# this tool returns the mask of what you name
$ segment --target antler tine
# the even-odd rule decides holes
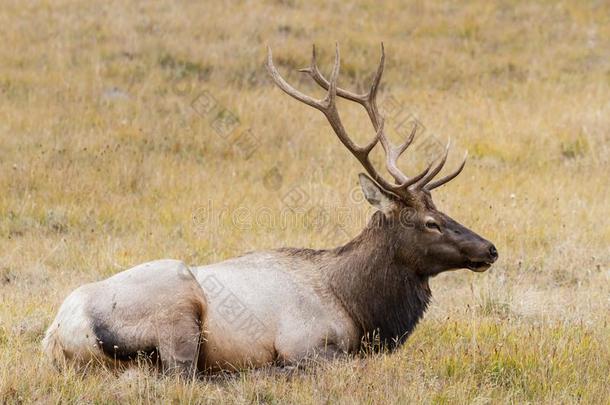
[[[386,165],[390,173],[394,178],[397,185],[391,187],[398,194],[399,194],[408,189],[407,188],[421,180],[431,169],[433,162],[430,163],[427,168],[417,175],[411,178],[409,178],[403,174],[397,166],[397,160],[412,142],[417,130],[417,126],[414,126],[407,140],[398,147],[393,146],[388,140],[383,131],[383,119],[380,126],[381,131],[379,132],[378,136],[386,154]]]
[[[377,136],[382,145],[386,154],[386,164],[389,172],[394,178],[400,189],[405,189],[427,174],[427,171],[411,179],[404,175],[397,166],[397,160],[412,142],[418,127],[414,127],[408,139],[398,147],[391,145],[382,129],[379,131],[382,126],[383,119],[379,113],[376,103],[376,98],[380,82],[383,74],[385,62],[385,51],[384,44],[381,42],[381,55],[378,67],[368,92],[362,94],[358,94],[338,87],[336,89],[336,95],[364,106],[374,127],[381,136]],[[322,87],[328,90],[331,83],[323,75],[320,71],[317,64],[317,55],[315,45],[312,46],[312,56],[310,66],[299,70],[301,72],[307,73]],[[377,140],[375,138],[369,145],[371,150],[375,146]]]
[[[385,52],[383,43],[381,43],[381,56],[379,65],[372,83],[368,92],[359,94],[337,87],[337,94],[338,96],[357,103],[363,106],[367,112],[375,130],[377,130],[380,122],[380,116],[376,104],[375,104],[377,92],[384,68],[385,58]],[[308,73],[318,85],[327,90],[329,87],[329,82],[320,71],[317,65],[317,58],[315,45],[312,46],[312,57],[310,67],[299,69],[299,72]]]
[[[270,47],[268,46],[267,68],[272,77],[273,80],[279,88],[292,97],[304,103],[321,111],[325,110],[324,109],[323,100],[317,100],[305,94],[300,92],[286,82],[277,69],[273,63],[272,52]]]
[[[317,65],[316,49],[314,44],[312,47],[312,57],[310,66],[306,68],[298,69],[298,71],[304,73],[308,73],[314,80],[317,83],[327,91],[329,87],[329,82],[322,74],[319,69]],[[337,88],[337,95],[341,97],[361,104],[364,100],[364,95],[359,95],[346,90],[341,88]]]
[[[271,50],[268,46],[267,67],[275,83],[285,92],[292,97],[321,111],[326,117],[337,136],[342,143],[358,160],[373,179],[384,189],[399,196],[406,196],[417,190],[431,190],[453,179],[462,171],[466,159],[456,171],[434,182],[429,183],[442,169],[446,162],[451,142],[446,145],[445,152],[436,165],[432,163],[423,171],[417,175],[410,178],[400,171],[397,165],[397,160],[412,143],[418,127],[414,126],[408,138],[401,144],[397,146],[391,143],[384,132],[384,121],[378,111],[376,100],[377,93],[384,68],[385,56],[384,46],[382,42],[380,62],[368,93],[358,94],[343,89],[337,86],[338,75],[340,68],[340,56],[338,44],[335,49],[335,60],[329,81],[324,77],[317,66],[315,45],[312,50],[311,66],[299,70],[307,73],[322,87],[328,91],[326,95],[322,100],[317,100],[298,91],[284,80],[273,63]],[[365,146],[358,146],[348,135],[341,121],[336,105],[337,96],[359,103],[365,108],[376,131],[376,137]],[[395,180],[395,185],[384,179],[374,167],[370,160],[370,153],[378,142],[382,144],[386,157],[386,168]]]
[[[408,177],[403,174],[397,167],[397,160],[400,155],[406,148],[402,149],[402,145],[398,148],[394,147],[389,141],[383,130],[384,126],[384,119],[379,124],[378,138],[385,152],[386,158],[386,164],[388,172],[394,177],[396,183],[400,185],[408,181]]]
[[[458,168],[452,173],[440,179],[426,185],[425,188],[426,190],[430,191],[450,181],[459,175],[465,166],[468,156],[468,152],[466,151],[462,162]]]
[[[374,78],[369,90],[367,94],[367,99],[370,110],[369,114],[374,126],[378,125],[380,118],[376,103],[376,99],[377,93],[383,72],[385,63],[385,51],[383,41],[381,44],[381,53],[380,62]]]
[[[336,103],[337,87],[337,83],[340,66],[340,57],[338,44],[335,44],[335,60],[331,74],[330,84],[327,95],[325,99],[328,108],[336,111]]]
[[[396,184],[394,185],[385,186],[387,190],[391,191],[399,195],[403,195],[408,189],[412,185],[416,183],[426,176],[432,167],[432,163],[429,164],[427,168],[417,175],[411,178],[409,178],[403,174],[397,166],[397,160],[412,142],[416,131],[416,126],[412,131],[408,139],[398,147],[393,146],[388,140],[383,130],[384,121],[382,119],[377,136],[378,136],[386,155],[386,164],[388,171],[394,177]]]
[[[416,184],[416,188],[421,189],[437,175],[441,170],[446,162],[451,143],[450,138],[445,148],[444,153],[440,159],[438,164],[430,171]]]
[[[412,185],[416,183],[425,176],[427,175],[430,170],[432,166],[433,162],[431,162],[427,167],[427,168],[417,175],[409,179],[409,181],[399,186],[399,192],[408,188]]]
[[[405,142],[398,147],[399,151],[399,154],[402,154],[410,145],[414,139],[417,129],[417,125],[418,124],[414,125],[411,132],[409,136]]]
[[[328,100],[327,110],[322,112],[324,112],[331,126],[341,141],[359,161],[372,178],[381,186],[389,191],[398,191],[397,187],[385,180],[374,167],[370,160],[369,154],[378,141],[385,138],[383,131],[383,122],[376,128],[377,132],[375,138],[363,148],[354,143],[348,135],[340,119],[336,106],[336,97],[338,89],[337,84],[340,60],[338,44],[336,45],[335,62],[332,72],[328,88],[328,94],[325,100]]]
[[[340,67],[340,56],[338,44],[336,44],[335,53],[335,60],[328,88],[328,92],[326,97],[322,101],[323,108],[321,110],[327,118],[331,126],[341,141],[362,163],[364,158],[368,158],[368,154],[376,144],[370,144],[365,147],[361,147],[354,143],[348,135],[342,123],[336,106],[337,84],[338,75]]]
[[[369,143],[362,147],[353,142],[347,133],[340,119],[336,106],[336,97],[338,94],[337,81],[340,65],[340,55],[338,45],[336,45],[335,60],[330,81],[326,81],[328,93],[323,100],[317,100],[300,92],[287,83],[280,74],[275,66],[274,67],[270,46],[268,50],[267,67],[271,75],[274,82],[286,93],[296,99],[321,111],[326,117],[337,136],[343,144],[358,160],[373,179],[382,187],[391,191],[393,186],[380,175],[373,166],[369,158],[369,154],[379,140],[379,131],[377,128],[377,136]]]

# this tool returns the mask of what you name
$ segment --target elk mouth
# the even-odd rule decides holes
[[[491,262],[485,261],[476,261],[468,260],[465,265],[465,267],[473,271],[478,272],[483,272],[490,268],[492,264]]]

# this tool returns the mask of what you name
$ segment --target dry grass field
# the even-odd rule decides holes
[[[338,1],[118,2],[56,0],[52,2],[2,0],[0,12],[0,222],[0,403],[81,403],[355,403],[610,403],[610,36],[610,4],[605,1],[441,1],[361,1],[350,4]],[[501,259],[487,272],[479,275],[462,269],[432,279],[432,308],[400,351],[324,364],[291,376],[267,369],[190,382],[158,375],[139,367],[121,373],[95,368],[84,374],[54,371],[40,351],[41,337],[65,296],[76,287],[156,258],[177,258],[192,264],[205,264],[252,250],[284,246],[335,247],[357,235],[371,212],[357,192],[358,163],[338,142],[321,113],[294,101],[271,84],[264,69],[265,45],[272,45],[278,67],[299,89],[318,95],[323,93],[295,69],[308,66],[312,42],[318,45],[322,70],[328,73],[335,40],[342,48],[341,86],[361,90],[378,64],[380,41],[385,43],[387,58],[381,99],[395,136],[414,121],[423,127],[420,142],[453,140],[452,166],[467,148],[471,155],[463,175],[433,194],[439,208],[497,244]],[[342,119],[360,143],[373,136],[364,111],[343,102]],[[407,152],[403,168],[410,173],[429,160],[427,148]]]

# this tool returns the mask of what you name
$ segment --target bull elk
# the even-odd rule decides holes
[[[329,80],[318,70],[314,46],[311,66],[302,70],[327,92],[323,99],[315,99],[295,89],[279,74],[268,48],[267,68],[276,85],[293,98],[322,112],[341,142],[368,172],[358,176],[366,200],[376,209],[365,229],[346,245],[326,250],[286,248],[251,253],[215,264],[191,267],[180,261],[162,260],[141,264],[104,280],[79,287],[66,298],[43,340],[44,351],[57,365],[69,361],[78,364],[101,360],[123,365],[143,353],[154,353],[163,370],[189,373],[239,369],[269,365],[293,365],[313,356],[330,359],[344,354],[357,353],[372,335],[380,347],[397,348],[410,335],[430,302],[429,278],[445,271],[464,267],[476,272],[486,271],[499,256],[494,245],[438,210],[432,200],[431,191],[456,177],[462,171],[466,158],[453,173],[434,181],[446,162],[449,146],[437,161],[419,174],[408,176],[397,167],[397,160],[413,141],[416,130],[400,145],[391,144],[384,130],[384,122],[376,102],[385,56],[382,44],[380,62],[369,90],[362,95],[337,87],[340,62],[339,49],[335,50],[334,66]],[[376,136],[367,144],[361,147],[353,142],[342,123],[336,106],[337,96],[359,104],[368,112]],[[373,166],[368,155],[379,142],[385,153],[385,166],[394,181],[387,181]]]

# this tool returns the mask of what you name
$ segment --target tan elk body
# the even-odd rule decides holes
[[[142,353],[155,354],[164,370],[191,373],[198,371],[235,370],[272,364],[281,365],[296,364],[313,356],[329,358],[358,351],[363,343],[376,339],[380,347],[397,347],[408,337],[427,308],[430,299],[429,278],[444,271],[461,268],[484,272],[497,258],[497,251],[492,244],[436,209],[429,191],[455,178],[464,167],[464,163],[454,172],[438,180],[433,180],[445,164],[448,149],[435,165],[412,177],[403,174],[395,162],[413,140],[415,129],[400,146],[392,145],[385,135],[383,121],[375,102],[384,64],[383,46],[381,61],[369,91],[361,95],[337,87],[339,52],[337,47],[332,75],[328,81],[318,70],[314,51],[311,66],[303,70],[328,92],[324,99],[317,100],[297,91],[282,78],[275,67],[269,50],[267,65],[274,82],[290,96],[323,112],[339,139],[364,167],[368,175],[360,174],[360,181],[365,197],[377,210],[362,233],[344,246],[327,250],[295,249],[287,248],[252,253],[212,265],[192,267],[175,260],[161,260],[139,265],[105,280],[81,286],[67,297],[42,341],[45,352],[57,365],[69,361],[82,365],[99,360],[122,364],[136,359]],[[358,103],[367,111],[376,134],[369,144],[360,147],[352,142],[340,120],[336,105],[337,96]],[[387,168],[395,182],[384,179],[369,161],[369,153],[379,142],[385,151]]]

